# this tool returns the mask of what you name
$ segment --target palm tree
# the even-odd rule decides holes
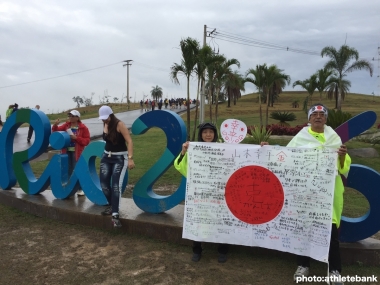
[[[171,67],[171,71],[170,76],[172,80],[175,84],[179,84],[178,75],[180,73],[186,76],[187,82],[187,101],[190,102],[190,77],[192,74],[195,66],[197,62],[197,50],[199,50],[199,42],[195,39],[189,37],[180,41],[180,47],[182,54],[181,64],[174,63]],[[187,104],[187,137],[190,141],[190,104]]]
[[[309,78],[302,81],[298,80],[293,83],[293,88],[298,85],[305,89],[308,92],[309,96],[305,98],[303,110],[307,111],[308,103],[309,99],[310,101],[310,105],[312,101],[312,96],[314,92],[317,87],[317,76],[316,74],[312,74]]]
[[[240,62],[236,59],[232,59],[226,60],[222,62],[217,67],[215,77],[216,93],[216,97],[215,118],[215,122],[217,122],[218,114],[218,106],[220,90],[221,90],[224,83],[227,79],[229,75],[233,73],[231,69],[231,65],[236,65],[239,69],[240,67]]]
[[[333,77],[335,76],[331,77],[329,81],[330,81],[329,85],[327,88],[327,98],[331,100],[334,99],[335,99],[335,109],[338,109],[338,93],[339,87],[338,89],[339,84],[339,80],[338,77]],[[346,95],[348,93],[350,86],[351,88],[351,83],[349,80],[343,79],[341,81],[341,96],[342,100],[344,100]],[[346,76],[345,74],[344,78]]]
[[[268,69],[265,64],[265,68],[263,69],[264,81],[264,88],[263,88],[266,92],[267,103],[266,106],[266,119],[265,126],[269,125],[268,124],[269,110],[269,102],[270,90],[275,86],[273,85],[277,84],[277,86],[281,86],[281,82],[285,83],[290,84],[290,76],[283,73],[282,74],[283,70],[279,69],[276,65],[271,65]]]
[[[154,98],[157,102],[158,98],[162,98],[163,93],[162,88],[157,85],[155,86],[156,87],[152,86],[153,89],[150,92],[153,98]]]
[[[255,85],[258,91],[259,95],[259,109],[260,127],[264,126],[263,125],[262,115],[261,98],[261,94],[264,87],[264,74],[263,69],[267,68],[265,63],[264,65],[256,65],[255,69],[252,68],[247,70],[246,75],[244,82],[249,82]],[[253,78],[248,76],[251,75],[253,76]]]
[[[370,71],[370,77],[373,73],[373,69],[371,63],[368,61],[363,59],[359,60],[359,54],[357,50],[346,45],[342,45],[338,51],[334,47],[330,46],[323,48],[321,52],[321,57],[326,56],[331,59],[325,64],[325,68],[330,69],[336,71],[338,80],[337,109],[341,111],[342,98],[343,88],[342,81],[344,76],[353,71],[362,69]],[[351,64],[350,65],[351,60],[356,60]]]
[[[215,101],[214,94],[215,96],[215,84],[216,76],[219,65],[220,65],[227,60],[226,59],[223,55],[221,55],[213,53],[212,54],[208,56],[205,60],[206,69],[206,73],[208,90],[209,96],[208,94],[208,99],[210,106],[210,120],[212,123],[212,106]]]
[[[197,62],[195,67],[194,70],[197,75],[198,79],[196,105],[195,114],[194,127],[192,137],[193,142],[195,140],[196,128],[198,124],[197,122],[198,120],[198,108],[199,96],[200,92],[203,92],[203,96],[205,96],[204,91],[205,93],[205,80],[204,75],[206,68],[206,62],[208,58],[212,55],[212,49],[208,46],[207,45],[203,47],[198,51],[196,51],[197,57]]]
[[[233,97],[234,105],[236,105],[236,100],[241,97],[241,92],[239,91],[245,91],[244,86],[244,79],[242,75],[237,71],[234,71],[234,72],[227,74],[225,78],[224,87],[224,91],[227,95],[227,107],[230,108],[231,97]]]
[[[288,81],[283,78],[278,78],[274,83],[270,89],[269,92],[269,102],[266,102],[266,100],[265,101],[267,104],[268,106],[273,107],[274,103],[274,101],[278,99],[279,95],[280,94],[281,94],[283,90],[288,83]],[[264,94],[266,91],[266,89],[264,89]]]
[[[316,87],[320,94],[320,100],[322,100],[322,94],[330,85],[332,81],[331,80],[332,77],[331,77],[334,73],[333,71],[326,68],[322,68],[324,69],[320,69],[316,72],[317,80],[317,87]]]

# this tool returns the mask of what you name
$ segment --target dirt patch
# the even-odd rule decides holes
[[[0,249],[2,257],[0,261],[0,284],[85,284],[107,285],[118,284],[280,284],[294,284],[292,278],[295,268],[295,262],[289,262],[294,256],[273,251],[265,256],[259,253],[253,248],[238,246],[231,246],[227,262],[223,264],[218,264],[216,245],[207,243],[203,245],[204,251],[200,262],[196,263],[191,261],[191,247],[179,245],[127,234],[116,231],[104,231],[92,228],[66,224],[29,215],[8,207],[0,206]],[[353,266],[345,266],[345,273],[367,275],[371,274],[380,275],[380,268]],[[328,268],[324,263],[313,262],[312,274],[323,276]]]

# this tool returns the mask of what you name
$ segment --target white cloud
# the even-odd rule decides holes
[[[0,87],[48,78],[118,62],[128,59],[134,60],[130,69],[130,96],[139,100],[156,85],[162,86],[165,97],[186,97],[186,83],[183,79],[178,87],[169,78],[170,67],[174,62],[179,63],[182,58],[177,48],[182,37],[194,37],[203,43],[203,25],[238,35],[283,46],[320,52],[323,47],[331,45],[338,48],[345,42],[359,51],[361,57],[367,59],[378,58],[379,31],[378,16],[380,1],[337,1],[318,0],[303,1],[299,0],[283,1],[271,0],[261,1],[106,1],[15,0],[0,3],[0,37],[2,41],[0,48]],[[107,91],[113,97],[126,96],[126,69],[120,64],[89,72],[8,88],[0,88],[0,99],[4,106],[17,102],[21,106],[41,105],[42,110],[62,110],[74,107],[73,96],[90,96],[91,92],[95,92],[95,101]],[[224,41],[207,38],[207,42],[229,58],[237,58],[241,63],[241,74],[261,63],[275,64],[291,76],[292,81],[307,78],[318,69],[322,68],[327,59],[322,57],[240,45]],[[351,92],[379,94],[377,79],[377,61],[372,61],[374,65],[374,77],[370,77],[367,71],[357,71],[349,75],[352,85]],[[196,82],[192,80],[191,91],[195,98]],[[254,87],[246,84],[246,93],[254,91]],[[0,112],[4,117],[5,107]],[[288,90],[294,89],[289,85]]]

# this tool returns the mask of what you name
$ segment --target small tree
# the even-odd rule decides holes
[[[77,108],[79,108],[81,104],[82,104],[84,103],[82,98],[78,96],[75,97],[75,96],[72,98],[75,103],[77,104]]]
[[[93,91],[91,94],[91,97],[88,98],[84,96],[82,97],[84,106],[89,107],[87,106],[92,106],[93,104],[93,97],[95,93]]]

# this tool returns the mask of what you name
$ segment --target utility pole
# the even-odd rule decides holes
[[[378,94],[380,97],[380,47],[379,45],[378,50],[378,73],[377,80],[378,84],[377,88],[378,86]]]
[[[205,119],[205,84],[204,80],[205,74],[204,75],[201,82],[201,92],[200,109],[200,123],[203,123]],[[204,25],[203,45],[204,48],[206,45],[207,26],[208,25]],[[195,103],[198,104],[198,102]]]
[[[133,64],[129,63],[134,60],[125,60],[122,62],[126,62],[127,63],[122,65],[124,66],[122,67],[127,66],[127,102],[128,110],[130,109],[130,105],[129,92],[129,66]]]

